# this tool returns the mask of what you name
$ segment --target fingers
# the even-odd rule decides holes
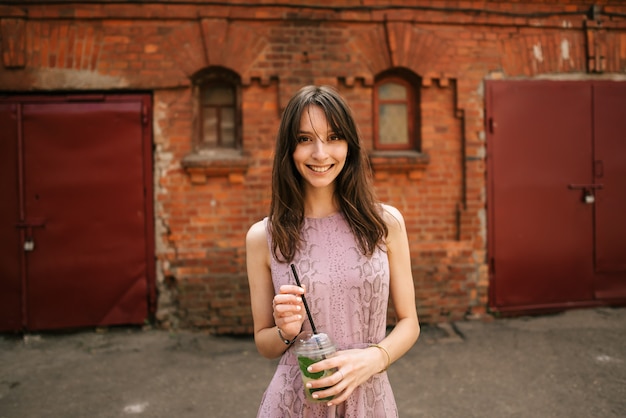
[[[336,370],[331,374],[325,374],[325,376],[319,379],[307,382],[307,388],[316,389],[321,389],[314,392],[318,399],[323,399],[329,397],[334,397],[327,403],[330,405],[336,405],[345,401],[353,392],[358,387],[370,378],[375,373],[372,366],[371,355],[366,349],[353,349],[347,350],[339,351],[333,356],[321,361],[312,364],[308,367],[308,371],[312,373],[317,373],[323,370]]]
[[[272,308],[275,324],[289,335],[299,330],[303,321],[303,317],[304,308],[302,298],[305,290],[301,287],[293,285],[283,285],[280,289],[279,293],[274,296],[272,300]],[[288,327],[287,330],[282,328]]]
[[[338,404],[346,400],[353,391],[354,389],[340,368],[331,375],[327,377],[307,382],[306,387],[310,389],[313,388],[325,388],[322,390],[318,390],[312,393],[312,397],[316,399],[321,399],[330,397],[334,398],[328,402],[329,406],[333,404]]]
[[[287,307],[294,306],[300,306],[302,303],[302,297],[297,295],[289,294],[279,294],[274,296],[273,301],[273,305],[275,308],[279,306]]]
[[[298,324],[302,321],[303,317],[302,315],[296,314],[287,313],[279,317],[275,316],[276,320],[276,325],[280,328],[284,328],[285,325],[288,325],[292,323],[298,323]]]
[[[273,300],[273,308],[275,316],[284,317],[302,312],[302,298],[298,296],[292,295],[276,295]]]
[[[302,296],[305,290],[301,287],[292,285],[283,285],[280,289],[280,293],[276,294],[272,300],[272,304],[275,315],[281,316],[282,317],[299,313],[303,309]]]
[[[282,285],[279,290],[279,294],[288,294],[301,295],[305,293],[305,289],[304,286],[300,287],[301,286],[291,285]]]

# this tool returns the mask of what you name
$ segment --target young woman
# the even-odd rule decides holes
[[[263,357],[280,359],[276,372],[263,397],[257,417],[392,417],[398,414],[386,369],[412,347],[419,335],[408,240],[403,216],[396,208],[377,202],[371,182],[371,170],[349,107],[336,91],[329,87],[308,86],[301,89],[289,102],[283,114],[278,134],[272,173],[272,197],[269,216],[251,227],[246,237],[247,263],[256,346]],[[328,334],[339,348],[337,354],[310,366],[311,373],[336,368],[337,372],[307,384],[307,388],[326,388],[313,393],[319,399],[334,397],[329,402],[313,403],[306,401],[301,375],[291,344],[302,330],[311,330],[302,299],[304,295],[317,330]],[[390,295],[398,318],[395,327],[386,335],[387,308]],[[290,265],[294,264],[303,287],[296,284]]]

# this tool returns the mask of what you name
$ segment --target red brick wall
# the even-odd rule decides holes
[[[0,6],[0,30],[1,40],[0,91],[58,91],[137,90],[153,92],[156,246],[159,296],[157,318],[164,326],[202,327],[217,333],[246,333],[252,330],[246,273],[244,239],[247,227],[267,214],[273,141],[281,109],[290,95],[305,83],[334,84],[352,104],[368,149],[372,146],[372,81],[378,73],[394,67],[408,68],[421,78],[422,155],[392,158],[372,157],[379,198],[399,208],[405,215],[410,239],[418,307],[421,320],[431,322],[486,314],[489,282],[486,249],[485,149],[483,84],[485,79],[541,76],[578,78],[626,76],[626,7],[614,1],[595,1],[602,7],[592,17],[588,1],[377,1],[307,1],[316,7],[293,7],[294,2],[277,0],[282,6],[210,5],[210,1],[110,4],[94,1],[57,2],[49,6],[42,1],[28,0]],[[243,83],[243,158],[226,171],[212,165],[186,170],[182,162],[193,150],[193,103],[190,76],[210,65],[226,67],[240,75]]]

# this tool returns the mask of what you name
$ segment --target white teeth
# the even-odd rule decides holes
[[[329,165],[327,166],[320,167],[318,166],[309,166],[313,171],[321,173],[326,171],[330,169],[331,166]]]

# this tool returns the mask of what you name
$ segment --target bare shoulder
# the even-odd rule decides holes
[[[269,247],[267,239],[266,225],[264,221],[259,221],[251,226],[248,231],[246,237],[246,258],[248,267],[249,279],[257,278],[256,274],[263,270],[262,267],[268,267],[270,264],[270,256]]]
[[[390,231],[394,231],[401,230],[405,229],[405,225],[404,218],[401,212],[396,208],[390,205],[382,204],[383,210],[383,219]]]
[[[252,225],[249,229],[246,236],[246,241],[248,245],[258,245],[266,242],[266,230],[265,221],[261,220]]]
[[[264,260],[265,263],[269,264],[269,248],[267,238],[266,223],[262,220],[252,225],[249,229],[246,236],[246,247],[248,255],[247,257],[249,261],[258,260]]]

